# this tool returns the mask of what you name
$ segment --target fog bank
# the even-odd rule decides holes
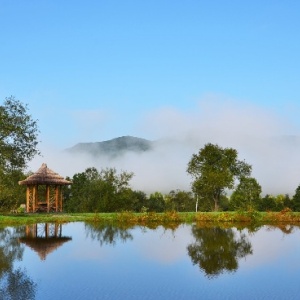
[[[216,143],[222,147],[232,147],[238,150],[239,159],[243,159],[253,166],[253,175],[262,186],[264,194],[268,193],[273,194],[286,193],[293,194],[296,188],[300,183],[300,140],[299,128],[293,127],[287,118],[262,108],[248,104],[239,104],[234,101],[207,97],[199,102],[192,111],[183,111],[170,107],[166,107],[144,114],[136,124],[136,131],[127,134],[143,138],[155,137],[156,142],[153,150],[142,153],[129,152],[119,157],[112,159],[106,156],[92,158],[85,155],[73,155],[63,152],[63,149],[55,149],[48,145],[41,145],[42,157],[36,158],[28,165],[33,172],[44,162],[48,164],[48,167],[64,176],[72,177],[74,173],[82,172],[88,167],[95,167],[100,170],[101,168],[114,167],[118,170],[134,172],[135,176],[131,182],[132,188],[144,191],[148,193],[156,191],[167,193],[173,189],[182,189],[189,190],[191,179],[186,172],[187,164],[192,155],[207,143]]]

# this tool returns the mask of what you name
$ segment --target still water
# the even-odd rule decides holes
[[[265,226],[256,229],[238,228],[201,227],[194,225],[182,225],[172,228],[165,228],[161,226],[154,228],[141,227],[123,228],[78,222],[60,225],[48,224],[0,228],[0,299],[111,299],[300,299],[300,227],[282,226],[281,228]]]

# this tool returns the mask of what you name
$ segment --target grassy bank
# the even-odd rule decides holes
[[[300,225],[300,213],[287,211],[277,212],[264,212],[249,211],[245,212],[200,212],[196,213],[192,212],[186,213],[169,212],[163,213],[134,213],[130,212],[114,213],[80,213],[74,214],[70,213],[30,214],[20,214],[0,215],[0,225],[20,225],[37,223],[54,222],[60,223],[85,221],[86,222],[102,222],[118,224],[144,225],[159,224],[163,225],[166,224],[194,223],[209,224],[232,224],[237,223],[254,224],[276,224],[280,223]]]

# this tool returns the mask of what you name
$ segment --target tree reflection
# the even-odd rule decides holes
[[[108,225],[100,223],[86,223],[85,225],[85,229],[88,237],[89,235],[93,240],[97,240],[99,241],[101,246],[105,244],[108,244],[115,245],[117,241],[120,241],[125,242],[128,240],[133,240],[133,235],[129,232],[128,228],[120,227],[113,225]]]
[[[23,299],[30,300],[35,299],[36,285],[28,276],[25,271],[20,270],[22,269],[18,269],[14,271],[5,272],[0,280],[0,300],[25,300]]]
[[[20,244],[18,240],[22,235],[25,229],[20,227],[16,228],[11,228],[7,227],[5,228],[0,228],[0,300],[21,299],[35,299],[36,284],[27,276],[26,272],[20,269],[14,270],[13,265],[14,261],[18,261],[22,260],[24,249]]]
[[[210,228],[200,228],[194,225],[192,228],[192,233],[196,240],[195,242],[187,247],[188,253],[192,260],[193,264],[198,264],[201,270],[210,278],[216,277],[225,271],[230,272],[235,272],[238,268],[238,259],[242,258],[252,253],[252,246],[246,235],[241,232],[237,232],[230,228],[224,229],[218,227]]]
[[[281,230],[284,234],[290,234],[294,232],[294,229],[298,227],[299,226],[296,226],[288,224],[279,224],[275,225],[269,225],[265,228],[270,231],[273,230],[277,230],[277,229]]]
[[[24,247],[21,247],[17,239],[21,236],[21,232],[20,228],[11,228],[7,227],[5,228],[0,228],[0,278],[2,277],[5,272],[11,271],[13,264],[15,260],[21,261],[23,255]]]

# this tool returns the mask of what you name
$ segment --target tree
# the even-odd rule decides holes
[[[293,201],[294,200],[290,198],[289,194],[285,194],[284,196],[284,200],[283,205],[284,203],[284,208],[288,208],[292,210],[294,210]]]
[[[275,205],[276,203],[275,211],[280,211],[284,209],[285,207],[285,205],[286,195],[282,194],[280,194],[276,196],[275,199]]]
[[[230,210],[246,210],[250,208],[256,208],[257,204],[259,200],[262,189],[255,178],[247,177],[242,177],[236,189],[231,196],[229,206]]]
[[[259,211],[276,211],[276,200],[274,196],[267,194],[262,198],[261,198],[258,204],[258,207],[257,207]]]
[[[180,212],[189,211],[194,211],[195,209],[195,201],[192,193],[190,192],[185,191],[181,190],[171,190],[168,195],[165,196],[166,202],[166,209],[170,211],[176,211]]]
[[[28,107],[17,100],[12,96],[5,99],[4,103],[0,107],[0,168],[5,170],[14,169],[23,169],[30,160],[39,152],[37,148],[38,141],[37,140],[38,132],[37,121],[32,119],[28,112]]]
[[[18,184],[19,180],[24,180],[27,176],[23,174],[22,170],[8,170],[5,172],[0,167],[0,211],[7,212],[13,209],[17,209],[22,203],[26,203],[26,198],[23,187]]]
[[[163,212],[165,209],[165,202],[163,194],[160,193],[160,192],[157,192],[150,194],[149,198],[147,202],[147,208],[152,212]]]
[[[286,208],[288,208],[292,210],[297,210],[295,206],[297,202],[297,199],[300,195],[297,195],[297,191],[296,189],[296,193],[292,199],[290,199],[289,195],[280,194],[276,196],[270,195],[268,194],[266,195],[258,201],[258,204],[257,209],[260,211],[281,211]],[[300,197],[299,199],[298,201],[300,201]]]
[[[143,212],[147,211],[147,205],[148,199],[146,193],[142,192],[144,191],[135,190],[137,191],[132,191],[131,198],[131,210],[135,211],[136,212]]]
[[[101,170],[100,172],[95,168],[88,168],[82,173],[74,174],[72,181],[73,183],[71,187],[67,190],[65,202],[65,209],[70,212],[109,212],[125,210],[131,210],[131,204],[136,199],[132,197],[133,193],[129,186],[129,182],[133,176],[134,173],[122,172],[118,175],[116,169],[112,168]]]
[[[233,189],[235,180],[244,177],[250,176],[251,172],[251,166],[243,161],[237,159],[238,154],[236,149],[228,148],[222,148],[216,145],[209,143],[199,150],[198,154],[194,154],[188,164],[187,172],[191,175],[194,180],[192,183],[192,188],[195,194],[198,195],[200,201],[208,202],[216,212],[219,208],[221,196],[225,194],[225,189]]]
[[[296,188],[295,193],[292,199],[293,205],[293,210],[298,211],[300,211],[300,185]]]

